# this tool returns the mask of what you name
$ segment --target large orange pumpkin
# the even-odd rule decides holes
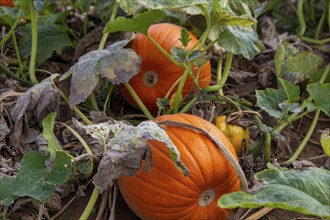
[[[138,75],[135,76],[128,82],[135,91],[147,108],[152,112],[157,112],[158,108],[156,104],[158,98],[163,98],[176,80],[181,77],[184,71],[184,68],[178,66],[173,63],[161,53],[159,49],[143,34],[137,33],[135,39],[131,42],[130,46],[136,53],[142,57],[142,62],[141,69]],[[165,23],[151,25],[148,30],[148,33],[163,49],[169,53],[172,47],[183,47],[179,39],[181,35],[181,27],[173,24]],[[210,62],[206,62],[201,68],[198,79],[199,85],[202,88],[209,86],[211,78],[211,69]],[[184,96],[195,89],[195,86],[191,77],[188,77],[184,86],[182,94]],[[124,98],[131,104],[137,108],[137,105],[132,97],[124,86],[120,86],[120,90]],[[192,47],[198,40],[194,35],[190,33],[190,38],[192,39],[187,46],[188,49]],[[196,75],[198,71],[197,66],[193,66],[193,71]],[[175,89],[172,94],[176,92]]]
[[[218,199],[224,194],[239,190],[240,184],[238,177],[227,158],[221,153],[216,144],[207,137],[208,136],[186,128],[166,125],[166,131],[169,136],[180,152],[182,160],[190,171],[190,175],[186,177],[176,168],[173,162],[169,157],[169,153],[165,145],[157,141],[149,141],[152,152],[153,165],[150,172],[146,172],[142,167],[134,177],[121,177],[118,181],[121,193],[129,206],[139,217],[145,220],[150,220],[155,219],[162,220],[167,219],[171,220],[175,219],[218,220],[225,219],[230,211],[220,208],[217,204]],[[160,122],[168,120],[187,123],[193,125],[206,131],[224,144],[237,159],[234,148],[228,139],[223,135],[221,131],[212,124],[196,116],[185,114],[175,114],[171,115],[164,115],[154,119],[155,122]]]
[[[3,6],[14,7],[14,3],[13,0],[0,0],[0,6]]]

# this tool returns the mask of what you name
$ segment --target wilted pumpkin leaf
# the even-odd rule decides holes
[[[5,112],[3,107],[1,105],[0,107],[0,150],[4,145],[5,147],[6,142],[5,137],[10,133],[10,129],[8,124],[4,116],[4,112]],[[1,95],[0,97],[1,99]]]
[[[236,192],[225,195],[223,195],[217,203],[223,208],[235,208],[239,207],[244,208],[255,208],[263,206],[298,212],[304,214],[330,218],[330,171],[324,169],[312,167],[302,171],[296,170],[290,170],[282,168],[278,168],[268,163],[268,169],[262,171],[256,175],[257,179],[263,182],[261,186],[257,191],[252,193],[240,192]]]
[[[136,54],[132,49],[127,49],[123,48],[127,43],[124,46],[120,41],[108,47],[106,50],[111,52],[99,59],[98,63],[95,68],[96,73],[98,73],[102,75],[113,84],[117,85],[128,82],[131,78],[139,73],[142,61],[141,57]]]
[[[146,163],[145,168],[150,169],[151,167],[151,153],[147,141],[151,139],[154,139],[164,143],[170,152],[171,157],[174,163],[186,176],[190,173],[180,159],[180,154],[176,147],[166,133],[165,130],[152,121],[146,121],[141,123],[136,127],[124,122],[112,120],[108,122],[95,125],[83,125],[74,119],[73,121],[75,125],[83,129],[100,143],[105,146],[107,150],[104,154],[99,166],[98,171],[94,177],[94,183],[100,190],[102,192],[110,186],[111,186],[114,180],[121,176],[131,176],[135,174],[140,167],[142,160],[145,159]]]
[[[54,155],[57,151],[61,151],[62,150],[56,137],[54,134],[53,130],[55,122],[56,114],[56,112],[53,112],[48,115],[42,120],[43,131],[42,133],[43,137],[47,140],[48,144],[48,148],[47,148],[50,153],[50,155]]]
[[[20,163],[20,168],[15,178],[6,177],[0,178],[0,205],[5,205],[7,206],[13,203],[15,198],[19,197],[28,196],[41,203],[45,203],[50,196],[55,192],[56,186],[63,184],[70,179],[71,171],[71,159],[65,152],[57,152],[54,161],[51,162],[49,157],[45,156],[39,152],[35,151],[30,151],[24,155],[24,156]]]
[[[45,79],[41,82],[32,87],[26,92],[21,96],[18,99],[15,106],[11,112],[12,119],[15,123],[13,131],[11,135],[11,139],[13,146],[17,145],[21,142],[29,143],[34,142],[38,132],[32,128],[32,125],[39,122],[51,112],[58,112],[60,103],[60,99],[59,92],[54,85],[54,81],[60,76],[58,74],[54,74],[49,77]]]
[[[192,6],[200,4],[209,4],[209,1],[207,0],[137,0],[140,4],[147,8],[154,9],[170,9],[186,7]]]
[[[280,108],[279,104],[284,102],[287,98],[285,93],[284,91],[280,91],[272,88],[268,88],[265,90],[257,90],[256,93],[257,103],[256,105],[258,106],[270,115],[276,118],[282,118],[284,115],[284,113]]]
[[[119,41],[111,45],[107,48],[103,50],[92,51],[80,57],[77,63],[68,70],[65,74],[61,76],[60,80],[64,80],[71,77],[70,93],[69,100],[71,105],[76,105],[86,100],[87,97],[91,94],[98,83],[99,79],[99,76],[103,76],[109,80],[113,84],[127,83],[134,75],[138,74],[140,69],[141,59],[133,50],[124,48],[132,38],[131,35],[128,40]]]
[[[152,10],[144,13],[139,13],[135,15],[132,19],[123,17],[118,17],[113,20],[109,21],[106,25],[104,29],[105,34],[106,33],[110,33],[119,31],[138,32],[147,35],[147,31],[150,25],[154,24],[155,22],[165,18],[166,14],[166,13],[160,10]]]
[[[49,15],[41,17],[38,20],[37,29],[38,33],[37,56],[37,64],[39,65],[41,64],[53,55],[54,51],[59,55],[65,47],[72,46],[71,40],[68,35],[68,28],[64,25],[58,23],[57,20],[62,14],[49,14]],[[21,35],[21,39],[19,43],[19,50],[21,55],[23,59],[25,59],[30,56],[31,52],[32,37],[31,32],[31,23],[24,25],[19,33]]]
[[[318,68],[323,61],[322,57],[310,51],[299,51],[295,46],[291,44],[284,40],[278,47],[275,54],[274,58],[276,74],[278,78],[282,78],[291,82],[292,83],[296,84],[305,80],[305,79],[309,79],[315,82],[319,80],[321,76],[323,70]]]
[[[316,83],[308,84],[307,86],[307,90],[312,97],[313,97],[315,106],[319,108],[328,116],[330,116],[330,101],[329,103],[330,97],[330,83],[328,83],[322,84],[318,82]]]

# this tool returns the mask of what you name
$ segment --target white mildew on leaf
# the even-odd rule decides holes
[[[104,154],[99,166],[98,171],[94,177],[94,183],[102,192],[108,187],[112,185],[113,181],[121,176],[133,176],[139,170],[142,160],[146,161],[144,168],[148,170],[151,169],[152,161],[150,148],[148,144],[148,140],[156,140],[165,144],[169,151],[171,158],[176,166],[186,175],[189,175],[189,172],[180,159],[180,153],[167,134],[164,129],[154,122],[152,121],[145,121],[136,126],[120,121],[112,120],[108,122],[95,125],[83,125],[74,119],[73,121],[76,126],[84,129],[89,134],[107,148],[107,150]]]

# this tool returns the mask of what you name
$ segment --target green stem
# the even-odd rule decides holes
[[[30,6],[29,4],[30,10],[31,21],[32,35],[31,54],[30,58],[29,69],[29,73],[30,79],[33,84],[37,84],[38,82],[38,81],[35,74],[36,61],[37,55],[37,45],[38,41],[37,24],[37,14],[34,7],[34,1],[30,0]]]
[[[147,33],[147,38],[160,50],[162,54],[170,60],[176,65],[182,67],[184,66],[184,64],[180,63],[177,61],[168,53],[148,34]]]
[[[74,105],[73,110],[82,120],[83,120],[85,124],[90,125],[92,125],[92,123],[79,109],[75,106]],[[61,91],[59,89],[60,95],[63,99],[65,102],[69,104],[70,102],[69,103],[69,98]]]
[[[327,16],[328,29],[330,29],[330,3],[328,3],[327,6],[327,10],[328,18]]]
[[[269,132],[264,132],[265,138],[265,154],[266,160],[267,162],[271,162],[271,136]]]
[[[18,72],[20,76],[23,76],[23,66],[19,52],[19,51],[18,47],[15,33],[13,33],[13,42],[15,53],[17,58],[18,66]]]
[[[106,112],[107,106],[110,100],[111,94],[114,88],[114,85],[109,83],[107,83],[111,85],[106,86],[107,90],[108,90],[106,98],[104,103],[103,112],[107,113]]]
[[[0,43],[0,47],[5,44],[14,32],[17,26],[18,25],[21,18],[22,12],[22,11],[21,9],[14,23],[11,27],[9,31],[6,35],[1,41]]]
[[[304,148],[311,136],[312,135],[315,128],[318,120],[319,118],[320,113],[320,109],[317,109],[314,116],[312,123],[308,131],[303,140],[298,147],[295,152],[291,157],[290,159],[285,162],[286,163],[290,163],[296,160]]]
[[[206,29],[203,34],[201,38],[199,40],[199,45],[198,49],[201,49],[202,48],[204,44],[207,39],[209,33],[211,29],[211,17],[207,9],[204,5],[197,5],[200,9],[204,15],[204,16],[206,20]]]
[[[326,16],[326,14],[328,13],[324,12],[321,17],[317,26],[316,31],[314,37],[317,41],[319,39],[321,30],[325,20]]]
[[[321,39],[321,40],[310,38],[302,36],[299,37],[299,38],[304,41],[309,43],[316,44],[325,44],[330,42],[330,38]]]
[[[93,155],[93,153],[88,145],[82,137],[72,128],[66,124],[61,122],[58,122],[67,128],[78,140],[81,143],[85,150],[87,154],[92,155]]]
[[[212,48],[215,43],[217,43],[218,37],[217,39],[213,41],[207,45],[203,48],[203,52],[205,52]]]
[[[192,67],[193,67],[193,63],[189,63],[186,67],[179,84],[178,87],[175,97],[173,107],[173,113],[177,113],[179,109],[179,105],[183,88],[185,84],[187,78]]]
[[[298,33],[296,33],[300,36],[303,36],[306,30],[306,21],[305,23],[303,8],[304,0],[298,0],[297,13],[298,20],[299,22]]]
[[[102,38],[100,42],[99,47],[98,49],[101,50],[103,50],[105,46],[107,38],[108,38],[109,33],[103,33]],[[112,13],[109,20],[110,21],[114,20],[114,19],[116,16],[119,6],[119,5],[118,1],[115,1],[114,7],[112,11]]]
[[[100,190],[96,187],[95,186],[89,201],[84,211],[80,217],[79,220],[87,220],[91,212],[92,212],[98,197],[100,191],[98,191]]]
[[[198,97],[196,94],[179,112],[181,113],[185,113],[190,110],[191,107],[198,101]],[[202,95],[210,92],[214,92],[219,90],[220,88],[220,86],[218,85],[212,85],[214,86],[209,86],[204,88],[201,90],[200,90],[199,94],[200,94],[199,96],[203,96]]]
[[[85,12],[84,15],[84,24],[83,28],[84,26],[83,30],[83,34],[86,35],[87,34],[88,26],[88,12]]]
[[[29,82],[22,79],[16,75],[4,66],[1,63],[0,65],[0,71],[4,73],[5,75],[18,81],[24,86],[31,87],[34,85]]]
[[[217,69],[216,75],[217,79],[217,84],[219,85],[220,82],[222,77],[222,64],[223,58],[222,54],[221,54],[218,60]],[[218,89],[218,94],[222,96],[223,96],[223,92],[221,88],[219,91]]]
[[[91,105],[90,107],[95,111],[100,111],[100,110],[97,103],[95,95],[95,93],[93,92],[89,95],[88,100],[89,104]]]
[[[139,97],[135,92],[132,87],[131,87],[129,83],[125,83],[122,85],[124,85],[131,95],[139,107],[142,111],[147,117],[150,120],[154,119],[153,118],[153,117],[149,111],[143,103]]]
[[[219,94],[223,94],[223,93],[222,89],[227,80],[229,75],[232,62],[233,57],[233,53],[229,52],[228,52],[225,65],[222,77],[220,81],[219,80],[218,85],[220,85]]]

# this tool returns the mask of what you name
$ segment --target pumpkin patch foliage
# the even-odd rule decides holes
[[[85,219],[163,220],[186,219],[192,220],[319,219],[329,218],[330,149],[329,128],[330,104],[330,0],[75,0],[0,0],[0,176],[0,219]]]

